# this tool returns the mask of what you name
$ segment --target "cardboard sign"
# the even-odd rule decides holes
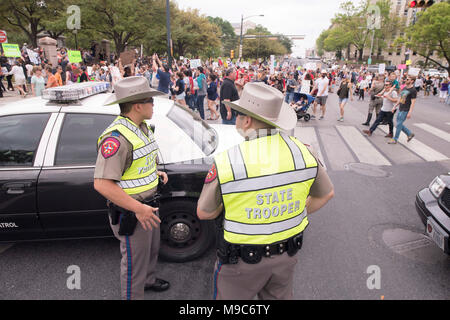
[[[197,68],[201,66],[201,60],[199,59],[192,59],[194,60],[190,60],[190,65],[191,69]]]
[[[418,76],[420,72],[420,68],[410,68],[408,72],[408,76],[409,75],[417,77]]]
[[[26,49],[28,56],[31,62],[36,65],[40,64],[40,58],[38,53],[33,51],[29,49]]]
[[[386,65],[383,63],[384,64],[379,64],[379,74],[383,74],[385,73],[385,69]]]
[[[6,57],[21,57],[21,53],[18,44],[14,44],[2,43],[2,46]]]
[[[79,51],[68,50],[68,54],[69,62],[72,63],[79,63],[83,61],[81,56],[81,52]]]
[[[407,60],[406,63],[407,67],[408,66],[412,64],[412,60]]]
[[[134,59],[136,58],[136,52],[133,50],[129,50],[131,51],[126,51],[121,53],[120,56],[121,62],[124,67],[127,65],[132,64]]]
[[[407,66],[405,65],[407,64],[399,64],[398,66],[397,64],[397,69],[400,70],[405,70]]]

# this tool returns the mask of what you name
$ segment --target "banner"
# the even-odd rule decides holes
[[[68,54],[69,62],[72,63],[79,63],[83,61],[81,56],[81,52],[80,51],[76,51],[68,50]]]
[[[2,43],[2,46],[6,57],[21,57],[21,53],[18,44],[14,44]]]
[[[190,60],[190,65],[191,69],[193,69],[201,66],[201,60],[199,59],[192,59],[194,60]]]

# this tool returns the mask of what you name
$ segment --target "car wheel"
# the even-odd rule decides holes
[[[199,220],[196,213],[197,207],[197,202],[189,200],[175,200],[161,203],[160,215],[161,223],[160,227],[161,239],[160,251],[159,255],[163,260],[171,262],[186,262],[197,258],[205,253],[211,244],[215,243],[215,225],[213,221],[203,221]]]

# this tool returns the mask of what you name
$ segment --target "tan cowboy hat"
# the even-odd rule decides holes
[[[142,100],[152,97],[161,95],[165,95],[164,93],[150,88],[149,84],[146,78],[138,76],[132,76],[123,79],[117,82],[114,86],[115,94],[110,96],[105,102],[104,105],[108,106],[109,105],[130,102]]]
[[[223,103],[229,107],[237,111],[276,127],[286,130],[291,130],[296,126],[297,118],[295,111],[288,104],[284,102],[284,95],[277,89],[260,82],[261,83],[256,82],[254,83],[247,83],[244,88],[240,99],[233,102],[224,101]]]

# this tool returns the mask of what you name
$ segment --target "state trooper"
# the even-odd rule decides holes
[[[297,120],[295,113],[283,100],[283,94],[276,89],[262,83],[248,83],[244,88],[240,100],[225,103],[238,112],[236,128],[245,139],[242,143],[215,156],[213,165],[208,173],[198,203],[197,212],[199,219],[216,219],[220,231],[218,235],[217,259],[213,276],[213,291],[214,299],[230,299],[249,300],[257,296],[261,299],[293,299],[293,276],[297,259],[296,254],[303,244],[303,233],[309,222],[307,216],[323,207],[334,195],[334,188],[325,170],[319,160],[302,142],[278,130],[290,131],[295,127]]]
[[[114,87],[115,93],[106,101],[105,105],[120,104],[120,114],[102,134],[98,139],[98,154],[94,176],[94,188],[108,200],[110,225],[115,236],[120,242],[121,258],[121,295],[123,300],[144,299],[144,290],[163,291],[168,289],[170,285],[167,281],[156,278],[155,274],[158,254],[160,245],[160,235],[158,210],[159,204],[156,192],[160,177],[164,184],[168,181],[167,173],[157,171],[157,161],[158,147],[151,129],[144,120],[153,118],[153,97],[164,94],[150,88],[147,80],[143,77],[128,77],[116,83]]]

